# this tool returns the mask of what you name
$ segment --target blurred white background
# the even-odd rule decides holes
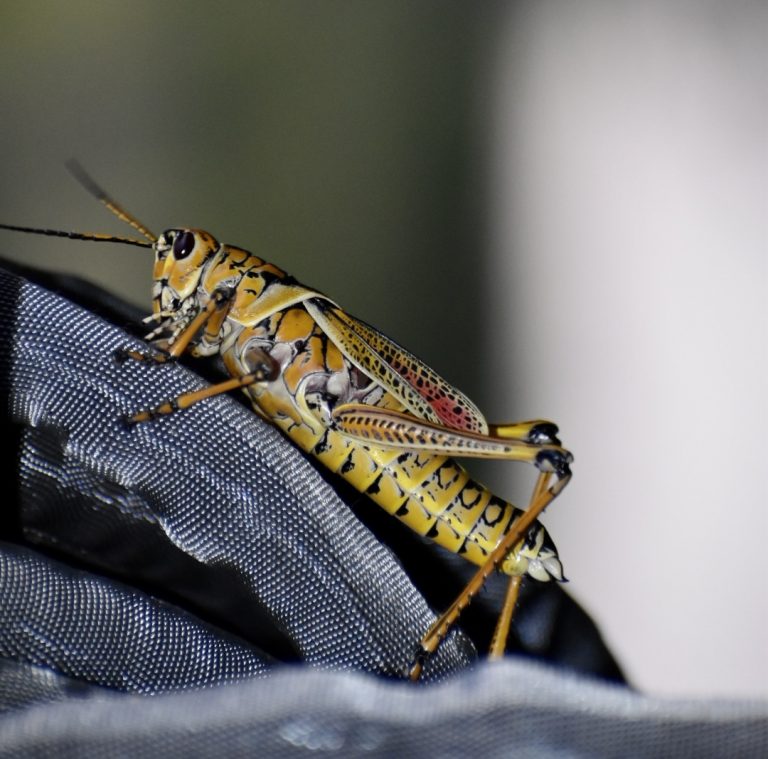
[[[767,4],[750,0],[582,1],[359,0],[271,0],[215,6],[208,2],[4,0],[0,28],[0,98],[4,105],[0,145],[0,220],[11,223],[124,234],[127,230],[71,181],[62,164],[75,155],[113,195],[152,229],[185,224],[199,226],[274,261],[401,342],[473,397],[492,420],[551,417],[576,456],[574,481],[545,517],[563,556],[571,590],[592,614],[635,685],[652,692],[701,695],[768,695],[767,493],[762,464],[766,420]],[[139,251],[3,234],[2,254],[32,265],[79,273],[147,307],[151,259]],[[483,470],[499,495],[526,498],[518,467],[500,464]]]
[[[494,61],[491,273],[487,281],[494,310],[504,318],[488,320],[487,351],[496,358],[488,376],[500,398],[492,407],[514,417],[553,416],[575,455],[574,482],[544,517],[564,558],[570,591],[594,614],[632,681],[651,692],[670,694],[768,694],[768,490],[765,477],[768,366],[768,5],[753,3],[673,3],[531,2],[511,13]]]

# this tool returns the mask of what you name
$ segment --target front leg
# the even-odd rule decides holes
[[[113,357],[117,363],[122,364],[130,360],[155,365],[163,364],[175,360],[168,351],[155,344],[149,349],[132,349],[121,347],[114,350]]]
[[[214,292],[205,307],[183,328],[166,342],[162,340],[152,341],[152,350],[141,350],[118,348],[115,352],[115,359],[120,363],[131,360],[158,365],[173,361],[182,355],[202,328],[209,342],[214,343],[234,299],[236,290],[231,287],[221,287]],[[157,330],[153,330],[148,337],[156,334]]]
[[[251,354],[254,364],[254,370],[248,374],[242,375],[204,388],[200,390],[184,393],[155,407],[124,417],[124,421],[130,425],[147,421],[185,409],[200,401],[237,389],[241,389],[256,383],[273,381],[280,373],[280,364],[264,351],[253,349]]]

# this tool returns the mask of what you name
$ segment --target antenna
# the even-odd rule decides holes
[[[65,165],[74,178],[92,195],[116,216],[131,226],[152,243],[156,242],[157,238],[152,232],[135,217],[126,211],[104,191],[75,159],[71,159]],[[86,238],[74,238],[77,239],[98,239],[98,236]]]
[[[48,229],[36,228],[4,224],[0,224],[0,229],[5,229],[20,232],[82,240],[102,242],[111,242],[131,245],[148,248],[152,248],[154,243],[138,239],[104,234],[71,232]]]

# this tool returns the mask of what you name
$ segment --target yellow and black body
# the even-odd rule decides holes
[[[170,229],[157,236],[116,204],[76,167],[80,181],[117,215],[141,233],[146,240],[2,225],[6,229],[90,240],[128,243],[154,249],[152,331],[146,336],[153,348],[144,353],[124,352],[124,357],[160,363],[187,353],[197,356],[219,355],[231,379],[130,416],[134,424],[184,408],[209,396],[241,387],[259,415],[279,428],[298,446],[415,531],[481,567],[472,582],[422,641],[422,652],[427,655],[435,648],[490,573],[498,569],[514,579],[497,634],[497,653],[503,649],[520,579],[525,574],[540,581],[563,580],[562,566],[552,541],[536,517],[569,481],[571,456],[558,442],[555,425],[542,420],[491,426],[474,403],[411,353],[368,324],[350,315],[320,292],[301,284],[276,266],[241,248],[219,243],[211,234],[199,229]],[[518,509],[472,479],[453,456],[529,462],[540,471],[528,510]],[[410,673],[416,678],[421,668],[418,662]]]

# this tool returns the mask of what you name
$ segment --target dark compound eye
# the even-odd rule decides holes
[[[179,260],[183,259],[190,255],[195,245],[195,236],[190,232],[186,231],[178,234],[175,238],[173,244],[173,253],[175,258]]]

